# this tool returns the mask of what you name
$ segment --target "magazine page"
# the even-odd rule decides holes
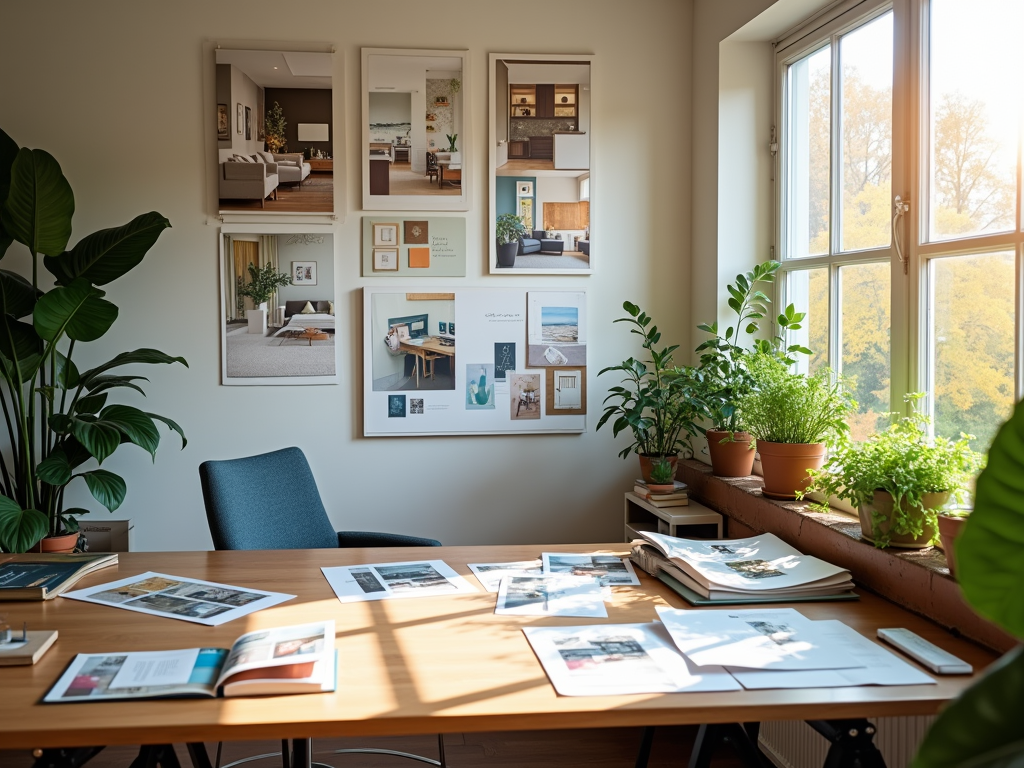
[[[823,670],[862,667],[865,661],[852,656],[829,640],[815,624],[794,609],[721,609],[685,610],[657,606],[656,610],[678,648],[695,664],[770,670]]]
[[[541,560],[537,560],[502,563],[472,564],[467,565],[487,592],[498,592],[501,580],[508,575],[530,575],[539,576],[543,574],[543,564]]]
[[[635,624],[613,624],[565,627],[528,627],[523,630],[554,688],[560,695],[579,696],[740,690],[740,686],[724,669],[710,667],[698,669],[678,651],[660,622]]]
[[[556,575],[526,576],[510,575],[501,580],[495,612],[499,615],[556,616],[607,618],[607,612],[603,598],[601,586],[595,578]]]
[[[310,665],[334,653],[335,625],[333,620],[307,624],[287,626],[249,632],[238,638],[232,646],[217,682],[217,686],[222,685],[226,679],[242,672],[279,667]]]
[[[559,574],[577,576],[587,576],[597,578],[601,586],[639,586],[639,580],[628,557],[623,558],[618,556],[595,553],[587,554],[563,553],[542,553],[542,557],[545,574]]]
[[[705,580],[710,585],[730,587],[746,591],[759,591],[788,588],[838,576],[837,583],[845,581],[849,572],[817,558],[801,554],[770,533],[745,539],[702,541],[676,538],[643,531],[642,536],[667,553],[696,578]]]
[[[872,685],[907,685],[936,684],[936,680],[837,619],[812,622],[822,635],[838,649],[861,662],[864,666],[847,669],[791,671],[755,670],[728,667],[729,672],[747,689],[842,687]]]
[[[209,626],[216,626],[292,599],[294,595],[264,591],[252,588],[240,587],[152,572],[147,573],[79,590],[64,593],[62,597],[197,623]]]
[[[45,696],[43,701],[52,703],[183,696],[214,696],[217,676],[228,653],[227,649],[205,648],[195,649],[149,652],[91,654],[78,654],[57,682]]]
[[[420,597],[479,592],[467,580],[460,576],[442,560],[431,560],[349,566],[322,567],[321,570],[340,601],[344,603],[397,598]]]

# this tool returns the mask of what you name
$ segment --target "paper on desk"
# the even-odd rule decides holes
[[[862,663],[863,667],[829,670],[781,671],[728,668],[729,672],[747,689],[838,687],[873,685],[904,685],[935,684],[936,680],[919,670],[838,620],[824,620],[812,622],[823,638],[837,650]]]
[[[589,577],[555,576],[509,575],[501,580],[495,611],[498,615],[558,616],[577,617],[606,618],[607,612],[602,595],[602,588],[595,578]]]
[[[563,627],[528,627],[523,630],[554,688],[561,695],[576,696],[740,690],[740,686],[724,669],[711,667],[697,668],[678,652],[660,621],[640,624],[615,624]]]
[[[811,621],[793,609],[707,610],[682,610],[658,606],[657,611],[679,649],[698,666],[711,665],[749,669],[782,670],[802,670],[843,669],[863,666],[863,662],[836,648]]]
[[[468,565],[487,592],[498,592],[501,580],[508,575],[543,575],[543,562],[539,560],[499,563],[471,564]]]
[[[137,652],[127,655],[125,661],[109,684],[109,688],[114,689],[156,686],[183,685],[189,682],[197,661],[200,649],[195,648],[175,651]]]
[[[431,560],[335,567],[322,567],[321,570],[340,601],[344,603],[398,598],[473,593],[479,591],[441,560]]]
[[[578,576],[589,576],[597,578],[602,586],[639,586],[640,583],[629,558],[623,558],[613,555],[598,554],[550,553],[544,552],[542,556],[545,574],[558,574]]]

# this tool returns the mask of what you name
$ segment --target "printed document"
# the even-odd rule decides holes
[[[602,594],[602,588],[595,578],[554,575],[522,576],[510,575],[501,580],[495,613],[501,615],[556,616],[607,618],[607,613]]]
[[[543,562],[539,560],[499,563],[473,564],[468,565],[487,592],[498,592],[501,580],[508,575],[530,575],[539,576],[543,574]]]
[[[441,560],[432,560],[333,567],[321,567],[322,572],[340,601],[344,603],[399,598],[475,593],[479,591]]]
[[[602,586],[639,586],[640,582],[628,557],[624,558],[613,555],[598,554],[542,553],[544,573],[596,577]]]

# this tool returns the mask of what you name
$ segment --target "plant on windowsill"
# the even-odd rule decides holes
[[[806,492],[817,491],[827,498],[833,495],[848,501],[859,510],[863,536],[878,547],[920,548],[930,546],[938,534],[938,513],[953,497],[963,502],[967,485],[983,465],[983,457],[970,448],[971,436],[963,435],[956,441],[941,437],[929,438],[927,431],[930,419],[917,411],[917,401],[924,395],[914,392],[904,399],[912,406],[910,415],[897,418],[888,428],[865,441],[839,445],[822,468],[813,472]],[[827,510],[827,502],[811,506]]]
[[[497,260],[497,267],[513,267],[518,253],[520,239],[526,236],[527,230],[520,216],[510,213],[499,214],[496,220]]]
[[[71,359],[78,344],[101,339],[117,319],[118,309],[97,286],[106,285],[136,267],[170,222],[156,211],[140,215],[127,224],[88,235],[67,251],[75,205],[73,192],[57,161],[44,150],[21,148],[0,129],[0,258],[16,240],[31,253],[31,281],[9,270],[0,270],[0,379],[0,403],[6,416],[10,453],[0,458],[0,550],[22,553],[38,545],[44,551],[72,551],[78,541],[78,517],[90,510],[65,507],[65,488],[81,477],[94,498],[111,512],[121,506],[127,491],[125,480],[109,470],[88,467],[93,460],[99,466],[122,444],[131,442],[154,456],[161,437],[155,422],[160,420],[186,440],[180,427],[170,419],[126,405],[107,402],[116,389],[130,389],[145,394],[137,383],[145,377],[110,373],[129,364],[187,364],[183,358],[144,348],[121,353],[83,373]],[[56,284],[47,291],[39,287],[50,282],[38,274],[40,254],[43,267],[52,274]]]
[[[826,367],[811,375],[793,373],[784,359],[773,353],[759,350],[751,354],[746,363],[751,385],[738,402],[747,429],[757,441],[764,477],[763,494],[771,498],[791,500],[806,487],[809,480],[808,472],[823,466],[827,446],[837,444],[848,431],[846,419],[856,408],[857,404],[841,379]]]
[[[751,475],[755,443],[743,423],[739,402],[750,391],[752,383],[746,366],[751,351],[741,345],[741,335],[753,336],[760,330],[759,322],[767,316],[770,298],[758,288],[759,284],[772,283],[781,264],[774,260],[756,265],[751,271],[737,275],[735,283],[727,285],[729,307],[736,313],[736,323],[721,333],[717,322],[698,325],[698,329],[713,335],[695,349],[701,354],[699,367],[704,388],[703,397],[709,408],[710,427],[702,430],[707,438],[713,473],[718,476],[737,477]],[[777,333],[771,340],[753,339],[753,348],[767,354],[774,354],[792,366],[794,353],[811,354],[810,350],[800,345],[784,346],[784,333],[799,330],[806,313],[797,313],[791,303],[776,319]]]
[[[597,425],[597,430],[614,417],[612,424],[614,437],[627,430],[632,433],[633,441],[618,453],[624,459],[633,453],[638,454],[644,482],[651,483],[651,467],[661,460],[667,461],[674,471],[679,451],[690,448],[689,440],[698,433],[697,423],[706,416],[706,407],[700,397],[700,379],[693,368],[673,366],[673,354],[679,345],[656,348],[662,336],[650,317],[636,305],[627,301],[622,305],[628,316],[614,320],[634,325],[630,332],[641,336],[643,348],[650,358],[642,362],[631,357],[617,365],[604,368],[598,373],[617,372],[624,374],[621,385],[611,387],[604,401],[607,405]]]

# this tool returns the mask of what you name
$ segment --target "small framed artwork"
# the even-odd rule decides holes
[[[293,285],[300,285],[313,286],[317,285],[317,262],[296,261],[292,261],[292,281]]]
[[[218,140],[229,140],[229,117],[227,104],[217,104],[217,136]]]
[[[243,106],[240,102],[236,104],[236,133],[240,135],[243,133],[244,113]]]
[[[406,418],[406,395],[388,395],[388,418]]]
[[[409,264],[410,268],[430,268],[430,247],[409,247]]]
[[[439,334],[443,335],[447,333],[447,323],[444,321],[439,321]]]
[[[397,247],[399,243],[398,238],[399,225],[396,223],[373,223],[373,243],[374,247],[385,246]]]
[[[245,109],[245,139],[248,141],[252,139],[251,123],[252,123],[251,115],[251,111],[250,107],[246,106]]]
[[[428,244],[428,221],[407,221],[404,221],[404,240],[405,244],[416,244],[421,245]]]
[[[398,248],[373,248],[373,267],[374,271],[398,271]]]

